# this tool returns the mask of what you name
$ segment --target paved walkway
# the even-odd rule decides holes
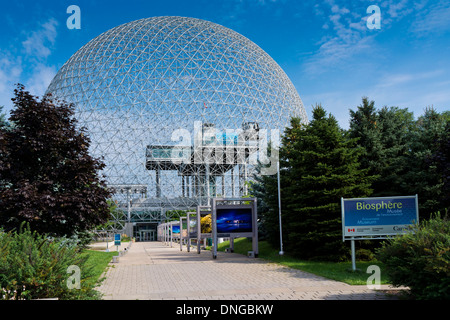
[[[371,290],[364,286],[353,286],[324,278],[308,273],[271,263],[261,259],[253,259],[239,254],[219,252],[216,260],[212,259],[211,251],[203,251],[199,254],[194,250],[187,252],[185,246],[181,252],[178,244],[174,244],[172,248],[160,242],[138,242],[133,243],[127,254],[121,257],[106,273],[106,279],[99,288],[105,300],[117,299],[124,300],[160,300],[164,299],[203,300],[207,299],[216,300],[333,300],[357,300],[394,299],[380,291]],[[386,285],[381,289],[387,289]]]

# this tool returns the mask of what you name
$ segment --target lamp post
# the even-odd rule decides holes
[[[282,228],[281,209],[281,205],[280,186],[280,170],[279,159],[277,162],[277,174],[278,192],[278,199],[279,215],[279,219],[280,237],[280,248],[279,255],[284,255],[283,247],[282,232]]]
[[[109,252],[108,241],[109,241],[108,236],[108,231],[106,234],[106,252]]]

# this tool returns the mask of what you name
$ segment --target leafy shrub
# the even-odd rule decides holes
[[[368,249],[364,249],[362,248],[358,250],[357,249],[355,253],[356,255],[356,259],[359,261],[371,261],[375,259],[374,255],[372,251]]]
[[[129,236],[125,234],[124,233],[121,237],[121,241],[124,242],[128,242],[132,241],[132,238]]]
[[[94,290],[95,282],[91,280],[91,270],[85,264],[87,257],[82,255],[76,246],[67,241],[51,239],[45,235],[41,235],[36,232],[32,232],[29,227],[23,228],[23,223],[19,231],[6,233],[0,231],[0,300],[23,300],[45,298],[58,298],[63,300],[74,299],[99,299],[99,293]],[[72,264],[80,268],[80,289],[70,288],[67,283],[74,278],[68,278],[75,274],[68,269]]]
[[[435,218],[423,222],[410,233],[395,238],[383,243],[382,247],[377,252],[377,258],[385,264],[385,271],[392,284],[396,286],[406,286],[410,288],[410,292],[414,298],[431,300],[450,299],[450,221],[437,215]]]
[[[62,245],[72,247],[76,247],[79,252],[83,251],[84,249],[88,248],[88,246],[93,240],[94,239],[93,234],[87,231],[80,231],[82,232],[77,232],[69,237],[65,236],[61,237],[47,237],[48,240],[52,241],[56,241],[60,243],[60,245]]]

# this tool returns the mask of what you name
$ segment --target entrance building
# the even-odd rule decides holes
[[[157,227],[158,223],[136,223],[133,227],[133,237],[134,237],[136,241],[140,242],[155,241],[157,240]]]

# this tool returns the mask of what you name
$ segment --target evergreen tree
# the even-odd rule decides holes
[[[362,168],[368,169],[370,174],[376,175],[380,173],[380,154],[382,149],[381,134],[379,127],[379,118],[374,105],[374,101],[369,101],[367,97],[362,97],[362,104],[358,106],[357,111],[350,110],[350,123],[349,138],[357,138],[357,144],[365,149],[360,161]]]
[[[7,130],[0,127],[0,225],[7,230],[17,227],[24,221],[28,222],[32,230],[57,236],[70,235],[105,222],[109,214],[109,208],[106,200],[110,194],[104,181],[98,176],[98,172],[105,167],[100,160],[91,157],[88,152],[90,141],[84,130],[75,128],[77,123],[73,116],[73,106],[64,103],[54,102],[50,96],[45,96],[39,101],[20,85],[15,91],[14,107],[9,120],[13,125]]]
[[[350,139],[344,130],[340,128],[335,118],[331,115],[327,116],[325,111],[320,105],[313,108],[313,119],[308,125],[302,124],[298,118],[291,119],[291,125],[285,131],[280,152],[281,190],[283,230],[283,242],[288,253],[304,259],[341,260],[346,258],[348,250],[342,240],[342,233],[340,199],[352,197],[366,196],[370,194],[370,178],[366,176],[367,170],[359,170],[359,158],[363,149],[355,147],[355,139]],[[276,244],[279,235],[278,222],[278,202],[276,184],[276,177],[264,177],[262,185],[266,188],[264,198],[269,209],[265,216],[265,222],[269,224],[272,242]]]
[[[412,129],[414,125],[413,114],[406,109],[401,109],[397,107],[384,107],[378,111],[379,124],[379,128],[381,135],[381,146],[378,170],[379,178],[374,181],[372,185],[374,191],[373,196],[383,196],[406,195],[410,195],[410,193],[405,193],[400,186],[401,180],[401,172],[404,168],[404,164],[402,158],[408,151],[408,134]]]
[[[261,170],[264,166],[258,161],[253,179],[250,183],[249,192],[250,195],[257,198],[257,210],[259,219],[258,230],[258,235],[260,240],[266,240],[275,247],[279,245],[279,237],[276,236],[280,234],[279,233],[277,216],[278,212],[273,212],[273,209],[277,207],[278,196],[277,183],[277,175],[261,175]]]
[[[364,148],[365,151],[361,159],[361,168],[368,169],[368,174],[377,176],[372,185],[373,191],[372,196],[387,196],[400,195],[401,193],[399,174],[403,169],[403,165],[401,159],[407,151],[408,132],[410,131],[413,125],[413,114],[404,109],[400,109],[396,107],[384,107],[380,110],[375,110],[374,101],[369,102],[368,98],[364,97],[362,103],[355,112],[350,109],[350,125],[349,134],[351,138],[356,138],[359,146]]]
[[[2,113],[3,107],[4,106],[0,106],[0,128],[7,125],[6,117],[4,113]]]
[[[399,174],[401,182],[400,186],[403,193],[412,195],[417,193],[419,197],[419,209],[420,217],[425,219],[429,218],[431,214],[437,211],[443,211],[447,208],[441,206],[441,199],[446,196],[442,194],[443,186],[442,174],[439,170],[437,164],[433,160],[433,155],[437,153],[439,148],[439,141],[443,140],[446,134],[447,123],[450,122],[450,113],[446,112],[441,114],[432,108],[427,108],[422,116],[418,118],[413,129],[409,133],[407,151],[401,160],[403,164],[403,171]]]
[[[371,180],[366,176],[367,170],[360,170],[359,159],[363,150],[356,147],[355,139],[349,139],[345,131],[340,128],[335,118],[331,115],[327,116],[325,111],[320,105],[313,108],[313,119],[305,129],[298,132],[299,136],[293,145],[293,151],[289,161],[291,165],[292,181],[295,185],[295,203],[288,206],[292,213],[289,230],[292,247],[302,258],[308,258],[330,260],[338,260],[344,258],[347,250],[342,241],[342,233],[340,199],[345,198],[366,196],[370,194],[370,186]]]
[[[278,178],[277,173],[265,175],[261,175],[262,168],[277,165],[273,162],[279,161],[280,169],[281,199],[283,227],[283,236],[284,242],[289,242],[289,235],[287,232],[285,220],[287,220],[289,216],[286,209],[288,204],[294,201],[288,194],[287,189],[290,189],[290,183],[288,182],[290,169],[286,156],[288,152],[281,153],[278,149],[278,157],[272,153],[272,145],[269,143],[268,152],[272,160],[268,165],[264,165],[259,162],[255,169],[257,175],[254,176],[254,180],[251,185],[250,194],[258,199],[258,215],[261,219],[258,233],[261,239],[265,239],[274,247],[280,247],[279,211],[278,198]],[[290,132],[297,129],[303,125],[299,118],[291,118],[291,127],[285,128],[285,137],[291,136]]]
[[[430,159],[430,163],[435,165],[437,170],[441,177],[442,187],[440,193],[442,195],[439,200],[439,205],[441,213],[445,215],[449,213],[450,203],[450,121],[446,121],[446,127],[444,128],[444,132],[440,139],[437,142],[437,146],[436,150]]]

